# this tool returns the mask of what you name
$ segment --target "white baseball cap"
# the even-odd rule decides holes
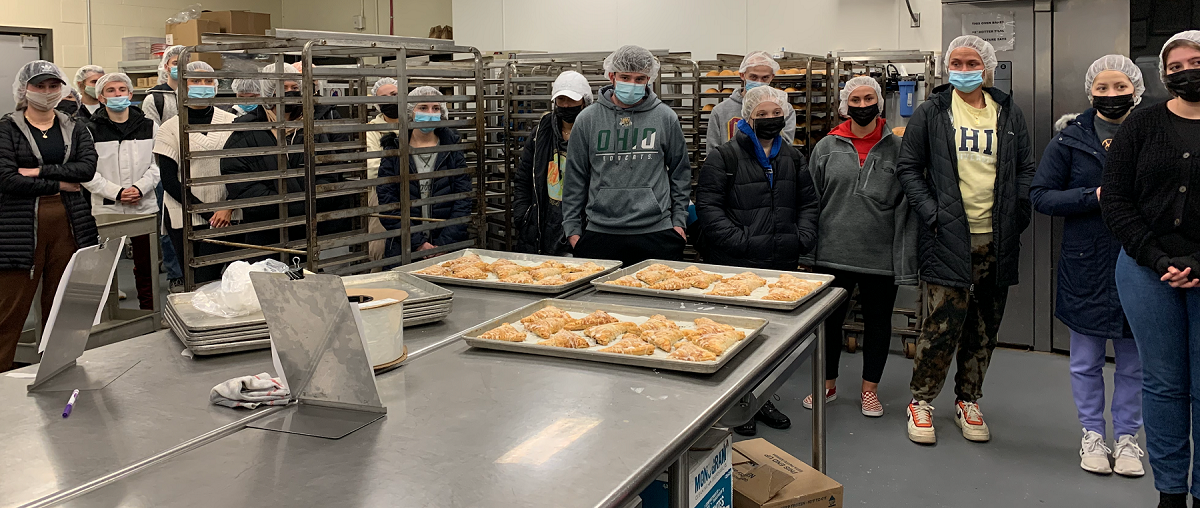
[[[554,81],[552,87],[552,94],[551,101],[560,96],[564,96],[572,100],[583,100],[585,104],[590,104],[593,100],[593,96],[590,85],[585,77],[581,74],[575,71],[564,71]]]

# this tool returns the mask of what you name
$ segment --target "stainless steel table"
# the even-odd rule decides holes
[[[388,407],[387,417],[339,441],[246,429],[147,467],[141,472],[64,496],[68,506],[455,506],[530,506],[534,507],[619,506],[680,457],[699,436],[799,346],[815,352],[821,342],[812,333],[846,295],[836,287],[793,313],[718,306],[712,312],[768,317],[771,321],[755,341],[718,373],[706,376],[473,349],[458,341],[430,350],[405,367],[378,377],[381,398]],[[586,293],[577,298],[663,308],[679,308],[680,301]]]

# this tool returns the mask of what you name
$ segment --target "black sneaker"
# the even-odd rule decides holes
[[[1187,508],[1187,493],[1177,494],[1160,493],[1160,500],[1157,508]]]
[[[755,436],[757,432],[756,425],[756,418],[751,418],[748,422],[740,426],[734,428],[733,431],[739,435],[748,437]]]
[[[762,422],[766,425],[775,429],[786,429],[790,427],[791,423],[789,418],[778,410],[769,400],[762,407],[756,415],[755,419]]]

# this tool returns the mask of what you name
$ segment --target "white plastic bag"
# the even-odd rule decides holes
[[[262,310],[249,277],[250,272],[262,272],[283,273],[288,270],[288,266],[278,260],[268,259],[251,264],[241,261],[235,261],[226,268],[221,280],[210,283],[200,288],[192,298],[192,304],[196,309],[215,316],[230,318],[247,315]]]

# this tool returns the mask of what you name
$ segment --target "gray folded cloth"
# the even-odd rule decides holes
[[[241,407],[253,409],[260,405],[285,405],[289,403],[290,397],[290,390],[284,386],[278,378],[273,378],[267,373],[261,373],[254,376],[247,376],[231,379],[215,386],[210,393],[210,401],[214,404],[234,408]]]

